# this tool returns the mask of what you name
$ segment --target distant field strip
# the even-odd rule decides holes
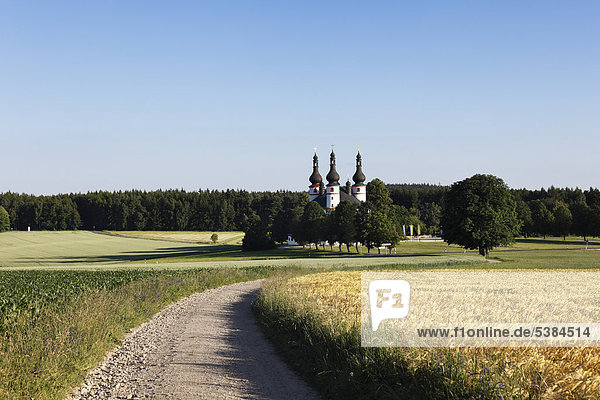
[[[181,269],[205,267],[244,267],[265,265],[284,267],[336,268],[381,267],[404,265],[408,268],[417,268],[422,266],[478,264],[482,262],[482,257],[460,254],[410,257],[372,256],[355,256],[310,257],[311,253],[295,250],[281,250],[273,254],[256,252],[242,253],[238,246],[222,245],[216,246],[122,237],[83,231],[71,232],[8,232],[0,234],[0,269],[26,269],[30,268],[47,269],[140,269]],[[297,258],[285,259],[288,253]]]
[[[158,264],[149,264],[144,267],[166,269],[178,269],[212,267],[219,267],[240,268],[260,266],[296,268],[306,268],[319,269],[324,268],[347,269],[374,268],[401,268],[414,269],[459,266],[479,266],[486,267],[490,266],[480,256],[444,255],[437,256],[426,256],[392,257],[388,256],[376,257],[369,256],[359,257],[355,256],[346,258],[341,257],[321,258],[268,259],[244,260],[207,261],[185,262],[177,262],[171,263],[162,261]],[[118,268],[140,268],[140,263],[136,264],[120,264]]]
[[[189,243],[212,244],[211,236],[216,233],[218,236],[217,244],[241,244],[244,234],[243,232],[237,231],[218,232],[204,231],[105,231],[107,233],[118,236],[145,239],[159,240]]]
[[[148,259],[190,255],[209,250],[213,246],[205,246],[176,243],[168,241],[150,240],[103,235],[85,231],[54,232],[43,231],[41,232],[7,232],[0,235],[0,267],[26,268],[31,267],[75,267],[138,261]]]

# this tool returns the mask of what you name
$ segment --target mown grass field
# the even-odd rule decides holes
[[[214,265],[225,266],[260,265],[262,260],[281,260],[280,265],[287,265],[287,260],[294,259],[294,265],[324,267],[377,264],[381,265],[396,263],[390,257],[379,259],[374,255],[364,257],[299,247],[284,247],[266,251],[242,252],[241,246],[228,244],[213,245],[159,240],[158,236],[152,237],[153,233],[141,232],[138,238],[84,231],[54,232],[45,231],[25,232],[14,231],[0,234],[0,269],[42,268],[47,269],[73,269],[168,268],[194,268]],[[451,260],[472,260],[474,256],[460,253],[446,255],[442,252],[435,257],[449,256]],[[166,232],[164,237],[176,237],[178,233]]]
[[[211,237],[215,232],[218,236],[217,244],[241,245],[244,233],[239,231],[214,232],[200,231],[104,231],[107,233],[118,236],[134,238],[181,242],[186,243],[209,244],[213,244]]]
[[[540,269],[600,269],[600,250],[587,250],[581,249],[579,250],[552,250],[540,251],[498,252],[491,254],[491,259],[503,262],[496,267],[516,269],[522,268],[527,269],[531,268]]]
[[[600,240],[596,239],[590,239],[586,242],[580,237],[567,237],[567,241],[561,238],[549,237],[545,239],[541,238],[518,238],[513,245],[506,247],[499,247],[490,252],[492,254],[510,251],[533,250],[546,250],[550,249],[561,250],[586,249],[600,249]],[[396,254],[435,253],[464,253],[464,249],[456,245],[449,245],[444,242],[437,242],[424,240],[422,241],[414,240],[412,241],[403,241],[396,245]],[[358,252],[362,254],[367,253],[367,248],[363,246],[359,246]],[[327,245],[326,250],[340,252],[339,247],[334,246],[331,248]],[[352,246],[349,253],[357,254],[357,248]],[[347,249],[344,245],[341,250],[342,253],[348,253]],[[372,254],[378,253],[377,249],[371,249]],[[467,253],[478,253],[473,250],[468,250]]]
[[[246,260],[320,259],[318,265],[327,264],[326,258],[338,259],[342,257],[356,258],[365,257],[380,257],[374,249],[369,256],[364,248],[363,254],[350,253],[342,252],[336,247],[316,250],[299,246],[279,248],[267,251],[243,252],[240,245],[230,243],[240,240],[239,232],[218,233],[220,238],[216,245],[207,244],[202,241],[210,237],[211,232],[121,232],[108,234],[84,231],[60,232],[17,232],[4,232],[0,237],[0,268],[94,268],[110,266],[114,268],[136,268],[154,266],[199,267],[211,263],[232,261],[236,264]],[[564,241],[558,238],[542,239],[520,239],[510,248],[499,248],[491,252],[491,258],[507,262],[506,267],[510,264],[521,267],[558,267],[562,265],[583,268],[595,265],[596,254],[600,252],[600,241],[590,241],[587,251],[582,251],[587,247],[581,239],[573,238]],[[384,255],[389,260],[413,255],[465,257],[478,256],[474,251],[465,252],[460,247],[439,242],[415,242],[398,243],[396,255]],[[225,243],[221,242],[223,234]]]
[[[211,246],[192,245],[167,241],[151,240],[135,238],[127,238],[85,231],[53,232],[48,231],[34,232],[13,231],[0,234],[0,267],[14,267],[18,268],[55,266],[59,267],[80,266],[89,266],[148,260],[167,257],[178,256],[210,250]]]
[[[223,261],[294,259],[312,258],[367,257],[383,256],[390,257],[402,257],[420,255],[451,255],[455,257],[466,256],[478,256],[477,251],[467,251],[455,245],[448,245],[442,242],[411,241],[402,242],[397,245],[395,254],[378,254],[377,250],[373,249],[368,253],[366,248],[360,246],[358,254],[355,247],[351,247],[349,254],[344,246],[340,252],[339,247],[319,247],[319,249],[297,246],[283,247],[266,251],[243,252],[240,246],[203,247],[181,255],[174,254],[163,257],[158,256],[152,259],[154,262],[165,263],[189,263]],[[491,257],[500,260],[504,257],[511,260],[505,253],[532,251],[539,250],[543,251],[552,250],[600,250],[600,241],[590,241],[587,245],[580,237],[565,241],[554,238],[542,239],[518,239],[514,245],[509,247],[500,247],[491,252]],[[538,254],[516,256],[518,260],[538,259]],[[587,268],[588,261],[584,259],[579,263],[575,263],[573,267]],[[144,263],[142,259],[136,263]]]

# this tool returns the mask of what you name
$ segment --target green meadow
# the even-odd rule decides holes
[[[163,235],[153,232],[136,234],[126,233],[117,235],[110,233],[82,231],[52,231],[30,232],[14,231],[0,234],[0,267],[26,268],[35,267],[92,267],[102,265],[113,265],[122,263],[141,262],[159,259],[165,259],[218,252],[222,250],[235,249],[240,246],[228,244],[220,244],[188,243],[187,240],[196,239],[210,238],[210,233],[188,233],[180,236],[169,231]],[[232,233],[228,235],[223,235],[228,241],[232,240],[237,241],[237,236]]]
[[[452,263],[462,259],[469,264],[474,260],[479,260],[477,264],[488,267],[476,251],[466,251],[459,247],[441,242],[421,241],[400,242],[396,247],[396,254],[379,254],[373,249],[369,255],[364,247],[359,248],[360,255],[353,246],[350,253],[335,246],[316,249],[299,246],[287,246],[265,251],[243,252],[240,244],[242,232],[219,232],[219,241],[215,244],[209,243],[212,232],[126,232],[52,231],[30,232],[13,231],[0,234],[0,269],[40,268],[47,269],[112,269],[129,268],[174,269],[214,266],[250,266],[263,265],[265,260],[270,260],[269,264],[281,266],[292,265],[303,267],[354,267],[411,263],[427,257],[436,259],[435,264]],[[591,240],[586,243],[582,238],[572,237],[565,241],[560,238],[542,238],[519,239],[510,247],[500,247],[491,252],[490,259],[502,262],[502,268],[600,268],[600,240]]]
[[[266,264],[284,267],[290,265],[302,267],[357,267],[373,265],[436,263],[434,264],[484,262],[479,256],[457,252],[453,254],[435,254],[433,261],[431,255],[411,257],[401,255],[397,257],[350,254],[304,248],[300,246],[284,247],[266,251],[243,252],[240,245],[191,243],[180,241],[162,240],[158,237],[179,239],[178,233],[166,232],[162,235],[152,232],[125,233],[116,235],[112,233],[82,231],[52,232],[48,231],[34,232],[13,231],[0,234],[0,269],[120,269],[124,268],[147,269],[174,269],[218,266],[227,267],[237,267],[265,265],[265,259],[270,261]],[[183,237],[192,238],[195,233],[182,233]],[[207,232],[198,235],[211,237]]]
[[[206,244],[213,244],[211,237],[215,232],[218,236],[217,244],[241,245],[244,234],[243,232],[237,231],[216,232],[206,231],[105,231],[107,233],[118,236],[125,237],[145,239],[163,240],[187,243]]]

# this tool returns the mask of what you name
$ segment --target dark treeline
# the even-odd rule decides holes
[[[284,241],[292,230],[291,222],[308,202],[308,194],[287,191],[271,192],[250,192],[239,190],[186,192],[182,190],[135,191],[93,192],[82,194],[65,194],[49,196],[38,196],[8,192],[0,195],[0,205],[6,209],[10,217],[10,228],[18,230],[71,230],[77,229],[94,230],[193,230],[212,231],[247,230],[250,217],[257,215],[273,234],[275,240]],[[551,187],[537,190],[511,189],[517,203],[517,212],[522,224],[521,232],[524,236],[535,235],[565,235],[600,236],[600,190],[592,188],[587,190]],[[396,208],[396,220],[403,225],[419,225],[422,233],[438,233],[444,195],[449,190],[448,186],[424,184],[388,184],[389,195]]]
[[[158,191],[92,192],[85,194],[76,194],[45,196],[9,193],[0,194],[0,204],[9,212],[11,229],[22,230],[66,230],[82,229],[89,230],[190,230],[213,231],[246,230],[249,217],[256,214],[270,226],[281,210],[302,206],[308,201],[308,195],[303,193],[285,192],[249,192],[241,190],[187,192],[183,190]]]
[[[387,187],[390,193],[390,197],[395,205],[399,206],[399,213],[402,215],[406,225],[420,226],[423,233],[435,234],[439,232],[439,228],[444,194],[449,190],[449,186],[434,185],[428,184],[388,184]]]
[[[533,235],[540,235],[546,237],[546,235],[565,236],[571,234],[579,235],[585,238],[589,236],[600,236],[600,190],[593,188],[587,190],[551,187],[547,189],[533,190],[523,189],[511,190],[517,203],[517,214],[522,223],[521,232],[524,236]]]
[[[583,236],[600,236],[600,190],[595,188],[584,190],[577,188],[559,188],[551,187],[547,189],[532,190],[528,189],[510,189],[516,201],[518,218],[522,221],[521,234],[525,236],[535,235],[544,236],[549,235],[564,236],[571,234]],[[442,211],[441,207],[445,193],[449,190],[449,186],[422,184],[392,184],[387,186],[394,204],[400,206],[401,210],[409,216],[412,224],[420,224],[424,231],[430,233],[437,232]]]

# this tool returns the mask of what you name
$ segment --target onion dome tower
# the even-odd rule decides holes
[[[362,202],[366,201],[366,186],[364,182],[366,178],[362,170],[362,158],[359,150],[356,159],[356,171],[352,178],[355,183],[352,187],[352,195]]]
[[[322,178],[318,170],[318,157],[316,153],[316,148],[315,153],[313,157],[313,171],[309,178],[311,184],[309,187],[309,196],[310,202],[317,198],[320,194],[320,187],[323,183]]]
[[[335,208],[340,202],[340,185],[339,181],[340,177],[336,169],[336,157],[333,148],[330,157],[330,169],[326,177],[328,183],[326,186],[326,208],[331,209]]]

